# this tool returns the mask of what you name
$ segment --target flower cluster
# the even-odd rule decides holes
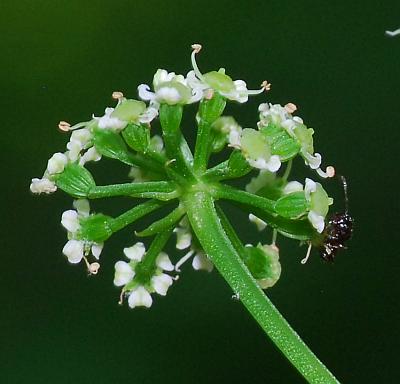
[[[313,129],[307,127],[301,118],[293,115],[297,108],[293,103],[282,105],[263,102],[258,107],[259,119],[252,127],[244,127],[231,116],[223,114],[227,102],[247,103],[249,97],[270,90],[270,84],[264,80],[259,89],[249,90],[244,80],[234,80],[222,69],[201,73],[196,58],[201,49],[201,45],[193,44],[191,56],[192,69],[185,76],[159,68],[154,75],[152,85],[140,84],[137,88],[139,100],[126,98],[121,92],[114,92],[115,107],[107,107],[103,116],[92,116],[89,120],[72,126],[63,120],[59,124],[59,130],[71,133],[65,151],[52,154],[42,178],[33,178],[30,188],[34,194],[49,194],[61,189],[75,198],[74,209],[63,213],[61,223],[68,233],[68,240],[62,251],[70,263],[76,264],[84,261],[91,275],[97,273],[100,266],[98,262],[104,243],[112,234],[153,212],[162,212],[156,221],[143,230],[135,232],[136,237],[152,237],[147,251],[143,241],[122,250],[129,261],[120,260],[115,265],[114,285],[122,288],[121,299],[126,297],[130,307],[151,307],[154,293],[165,296],[169,288],[178,277],[183,264],[190,259],[194,269],[212,272],[214,265],[225,273],[214,253],[220,240],[231,244],[224,257],[229,258],[229,252],[236,252],[246,273],[263,289],[272,287],[278,280],[282,271],[276,242],[278,233],[318,247],[324,240],[328,211],[332,201],[320,183],[307,178],[304,184],[290,179],[292,160],[298,156],[323,179],[334,176],[334,167],[321,168],[322,155],[314,151]],[[218,203],[222,199],[240,204],[259,231],[272,230],[271,244],[244,245]],[[119,184],[98,186],[88,167],[88,162],[97,162],[104,157],[118,161],[127,166],[128,180]],[[144,199],[137,203],[129,210],[116,217],[90,213],[89,200],[116,196]],[[181,123],[185,105],[199,103],[195,121],[198,131],[194,152],[190,147],[182,130]],[[173,264],[164,250],[172,234],[176,234],[176,253],[182,252]],[[223,182],[253,175],[244,192]],[[229,152],[228,158],[214,166],[209,166],[209,158],[219,151],[221,156]],[[208,213],[206,220],[197,212],[206,209]],[[93,256],[95,261],[91,263],[87,260]],[[207,204],[202,201],[206,198],[210,199]]]

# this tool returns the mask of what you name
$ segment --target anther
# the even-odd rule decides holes
[[[118,91],[114,91],[112,94],[112,98],[116,100],[122,99],[124,96],[122,92]]]
[[[68,132],[69,131],[71,126],[68,122],[64,121],[60,121],[58,125],[58,127],[61,131],[66,132]]]
[[[295,104],[291,103],[287,103],[284,107],[287,112],[291,114],[295,112],[297,110],[297,106]]]
[[[266,80],[265,80],[261,83],[261,87],[266,91],[269,91],[271,88],[271,83],[270,83]]]
[[[318,175],[324,178],[331,178],[335,176],[335,168],[332,166],[328,166],[325,172],[320,168],[316,169]]]
[[[98,272],[100,268],[100,264],[97,262],[95,262],[88,265],[88,272],[92,275],[96,275]]]
[[[191,47],[196,54],[199,53],[202,48],[202,45],[200,44],[192,44]]]

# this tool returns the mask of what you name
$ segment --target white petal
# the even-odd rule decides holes
[[[159,294],[163,296],[165,296],[169,287],[173,284],[173,280],[170,275],[162,274],[161,275],[157,275],[152,277],[151,282],[151,284],[155,291]]]
[[[192,237],[191,232],[186,228],[179,228],[179,227],[174,229],[174,233],[175,231],[177,235],[177,240],[176,247],[177,249],[182,250],[187,248],[191,245],[191,241]]]
[[[90,148],[84,153],[79,162],[79,164],[83,166],[86,163],[90,161],[99,161],[102,157],[102,155],[98,153],[95,147],[94,146]]]
[[[153,107],[150,107],[146,109],[144,113],[142,113],[139,117],[139,122],[144,123],[149,123],[153,120],[158,116],[158,109],[157,109]]]
[[[281,165],[281,163],[280,159],[278,155],[272,155],[267,164],[266,170],[267,169],[272,172],[274,172],[278,171]]]
[[[209,272],[211,272],[213,268],[213,264],[212,263],[208,258],[209,257],[205,256],[202,252],[198,252],[194,257],[192,261],[192,265],[195,270],[205,270]]]
[[[132,280],[135,275],[135,272],[134,272],[129,264],[123,261],[117,261],[115,265],[114,285],[119,286],[123,286],[125,285]]]
[[[266,228],[267,224],[266,222],[256,216],[252,214],[249,214],[249,218],[250,222],[252,222],[256,225],[258,230],[261,231]]]
[[[161,252],[158,256],[156,260],[156,265],[161,269],[167,271],[172,271],[174,270],[174,266],[171,262],[168,256],[165,252]]]
[[[308,218],[312,225],[317,231],[317,232],[322,233],[323,230],[325,225],[324,217],[320,215],[313,211],[310,211],[308,215]]]
[[[143,259],[142,258],[146,251],[144,244],[141,242],[139,242],[130,247],[122,249],[124,253],[129,259],[134,260],[139,262]]]
[[[30,188],[31,192],[37,194],[44,193],[49,194],[55,192],[57,189],[56,185],[53,182],[46,178],[38,179],[39,178],[35,178],[31,180]]]
[[[71,135],[70,137],[70,141],[74,141],[80,143],[81,147],[84,147],[92,138],[92,134],[89,129],[85,128],[82,129],[74,130]]]
[[[62,251],[65,256],[67,256],[69,262],[74,264],[78,263],[82,260],[83,256],[84,243],[82,241],[74,240],[69,240],[65,245]]]
[[[311,193],[315,192],[317,187],[315,182],[312,180],[308,178],[306,178],[305,181],[305,186],[304,190],[305,192],[305,196],[308,202],[309,200],[310,202],[310,197]]]
[[[47,169],[47,170],[49,174],[55,174],[63,172],[65,166],[68,162],[68,159],[66,155],[62,153],[56,153],[48,160]]]
[[[290,194],[290,193],[303,191],[303,186],[300,182],[296,181],[292,181],[288,183],[287,184],[283,190],[283,194]]]
[[[73,205],[75,209],[76,209],[79,215],[80,216],[85,217],[89,216],[90,210],[90,205],[89,200],[85,199],[76,199],[78,200],[74,200]]]
[[[305,160],[306,165],[307,165],[312,169],[316,169],[320,167],[321,163],[321,156],[318,152],[313,155],[305,151],[301,151],[301,153],[303,156]]]
[[[104,244],[105,243],[94,243],[91,247],[91,252],[94,257],[98,260],[102,251]]]
[[[164,86],[162,87],[156,91],[156,98],[161,102],[165,102],[172,105],[175,104],[179,103],[182,99],[182,97],[178,90],[174,87],[170,87]]]
[[[71,162],[75,162],[78,158],[82,149],[83,148],[81,143],[77,141],[73,140],[70,140],[67,144],[67,146],[68,152],[66,153],[68,158]]]
[[[155,94],[154,93],[150,91],[150,87],[148,85],[144,84],[140,84],[138,87],[138,94],[141,99],[144,100],[149,101],[147,100],[152,100],[155,98]]]
[[[63,211],[61,222],[62,226],[68,230],[69,232],[73,233],[77,232],[80,227],[77,211],[73,210],[68,210],[64,212]]]
[[[131,292],[128,299],[128,305],[132,308],[134,308],[138,306],[143,306],[149,308],[152,304],[152,300],[151,296],[147,290],[142,286],[139,286]]]

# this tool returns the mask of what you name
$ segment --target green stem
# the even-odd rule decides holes
[[[144,203],[138,205],[117,217],[110,220],[109,225],[112,231],[116,232],[151,212],[154,211],[164,205],[165,203],[155,200],[151,200]]]
[[[163,133],[163,137],[167,155],[170,160],[166,166],[170,168],[173,172],[170,177],[176,177],[178,182],[184,183],[188,183],[189,180],[194,181],[194,178],[191,167],[189,163],[192,159],[192,155],[186,141],[181,132],[180,126],[183,110],[181,105],[173,105],[161,104],[160,109],[160,121]]]
[[[211,196],[205,192],[198,192],[184,196],[184,202],[191,225],[203,248],[221,274],[225,279],[253,317],[275,344],[304,377],[311,383],[322,384],[339,383],[336,379],[305,344],[287,322],[256,283],[233,246],[222,227]]]
[[[180,205],[167,215],[159,220],[156,221],[143,230],[135,233],[138,236],[142,237],[151,236],[164,231],[176,225],[185,213],[184,208]]]
[[[215,121],[222,113],[226,104],[225,98],[216,91],[214,95],[210,100],[205,99],[201,101],[198,114],[198,128],[195,148],[193,169],[200,174],[206,170],[211,150],[211,146],[212,134],[211,136],[212,125]]]
[[[87,196],[90,199],[119,196],[129,196],[147,198],[153,198],[161,200],[169,200],[178,196],[178,191],[176,190],[176,186],[173,182],[161,181],[155,182],[126,183],[103,186],[97,186],[90,188],[89,192]]]
[[[212,192],[213,197],[217,199],[226,199],[240,204],[238,206],[244,206],[246,211],[248,211],[265,221],[271,226],[279,231],[283,235],[290,238],[305,241],[314,239],[316,235],[316,232],[310,224],[307,218],[294,220],[285,218],[277,215],[274,208],[275,204],[275,201],[225,185],[221,184],[217,185],[214,185]]]

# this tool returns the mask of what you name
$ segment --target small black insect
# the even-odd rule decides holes
[[[320,256],[327,261],[333,261],[337,252],[341,249],[346,249],[344,243],[351,238],[353,230],[353,218],[349,215],[348,210],[347,181],[342,175],[341,180],[343,185],[345,202],[345,211],[333,214],[329,220],[323,234],[324,239],[322,244],[320,245],[319,250]]]

